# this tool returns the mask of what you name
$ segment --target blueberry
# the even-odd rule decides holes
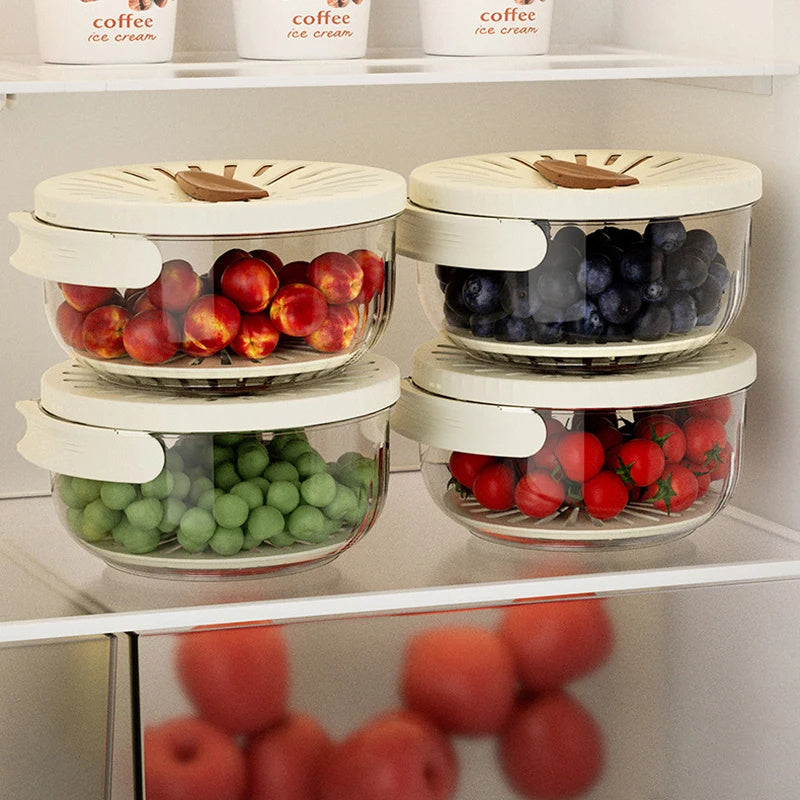
[[[466,312],[453,309],[448,305],[444,303],[443,310],[444,317],[447,327],[463,329],[468,329],[470,326],[470,317]]]
[[[494,336],[498,341],[509,342],[517,342],[530,341],[532,337],[531,319],[527,318],[511,316],[504,316],[494,322]]]
[[[521,317],[530,316],[542,302],[535,290],[536,280],[536,273],[534,269],[522,272],[503,272],[503,282],[501,287],[499,300],[502,310],[508,314]]]
[[[596,304],[588,300],[580,300],[565,310],[565,322],[564,329],[567,334],[571,334],[580,339],[595,339],[603,334],[606,324]]]
[[[665,300],[670,290],[661,278],[644,284],[640,287],[640,292],[643,300],[648,303],[659,302]]]
[[[726,264],[724,257],[719,252],[712,261],[709,267],[709,275],[713,275],[717,280],[724,290],[728,288],[731,278],[731,273]]]
[[[500,292],[502,281],[500,273],[489,271],[471,271],[464,281],[462,292],[462,299],[465,306],[472,312],[482,314],[492,313],[500,308]]]
[[[723,291],[722,287],[715,277],[709,275],[705,282],[691,292],[691,294],[695,300],[697,308],[698,317],[703,317],[709,313],[720,308]]]
[[[709,232],[703,229],[694,229],[687,231],[684,247],[699,250],[707,264],[711,263],[717,253],[717,242],[713,235]]]
[[[602,340],[606,342],[622,342],[631,341],[633,337],[629,325],[607,324],[605,330]]]
[[[660,303],[650,303],[635,321],[632,331],[634,338],[647,341],[655,341],[663,338],[671,331],[672,321],[670,310],[664,305]]]
[[[583,296],[583,291],[578,284],[575,271],[548,264],[544,264],[537,268],[537,281],[536,290],[544,304],[560,308],[565,308],[575,302]]]
[[[686,290],[694,289],[704,282],[708,274],[708,263],[696,248],[685,246],[679,250],[667,255],[664,264],[664,280],[671,289]]]
[[[599,228],[586,235],[586,246],[587,252],[595,252],[598,250],[611,245],[611,239],[607,232],[603,229]]]
[[[670,332],[675,333],[686,333],[693,329],[697,323],[697,307],[694,299],[688,292],[682,291],[672,291],[666,299],[665,304],[669,311],[671,316],[671,323]]]
[[[586,235],[580,227],[573,225],[568,225],[559,229],[553,236],[553,243],[559,245],[564,244],[572,246],[581,253],[586,252]]]
[[[501,315],[496,313],[488,314],[481,314],[473,313],[469,318],[469,328],[473,336],[484,338],[491,338],[494,334],[494,329],[495,323]]]
[[[643,242],[629,248],[623,255],[619,265],[619,273],[621,278],[626,281],[637,284],[649,283],[660,278],[662,274],[664,265],[664,256],[662,251]]]
[[[686,230],[682,222],[678,219],[660,219],[651,221],[646,227],[643,235],[646,242],[666,252],[672,252],[683,246],[686,238]]]
[[[446,284],[455,277],[461,271],[459,268],[450,266],[437,264],[434,268],[435,274],[441,285]]]
[[[558,308],[543,304],[533,312],[533,318],[536,322],[549,323],[556,323],[560,324],[564,322],[565,318],[564,309]]]
[[[715,308],[697,317],[697,326],[705,326],[712,325],[716,319],[721,307],[721,304]]]
[[[452,310],[468,315],[468,311],[463,301],[462,291],[464,280],[467,274],[465,270],[458,270],[456,274],[449,280],[444,289],[444,303]]]
[[[541,266],[570,272],[574,274],[584,257],[584,248],[580,249],[568,241],[555,238],[549,244],[547,252],[542,262]]]
[[[620,248],[624,251],[633,246],[643,242],[642,234],[635,230],[630,228],[620,228],[613,226],[606,226],[604,229],[609,237],[612,244]]]
[[[576,276],[577,284],[585,294],[592,297],[600,294],[612,284],[614,277],[614,269],[610,259],[604,254],[588,254],[579,267]]]
[[[563,323],[559,322],[543,322],[533,321],[531,328],[532,339],[537,343],[542,344],[552,344],[560,342],[563,338]]]
[[[606,321],[615,324],[623,324],[633,319],[639,311],[642,301],[638,289],[628,284],[620,283],[615,283],[598,297],[598,308]]]

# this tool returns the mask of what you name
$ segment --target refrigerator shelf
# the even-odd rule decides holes
[[[693,587],[705,587],[800,578],[800,534],[731,507],[688,536],[667,544],[640,548],[567,553],[507,547],[478,539],[442,514],[425,492],[419,471],[392,473],[385,509],[371,533],[331,564],[286,576],[232,581],[190,581],[138,577],[108,567],[71,540],[59,525],[50,496],[0,500],[0,567],[12,577],[0,596],[0,643],[72,637],[125,631],[154,632],[186,629],[199,624],[228,624],[262,620],[285,621],[417,613],[446,609],[492,607],[521,600],[590,594],[619,595]]]
[[[548,55],[467,57],[427,56],[416,48],[370,50],[366,58],[310,61],[266,61],[244,60],[229,52],[178,52],[170,63],[104,66],[43,64],[38,56],[20,57],[0,62],[0,98],[11,99],[22,94],[75,93],[207,89],[405,85],[473,83],[542,82],[642,79],[703,80],[734,79],[725,85],[745,91],[767,92],[773,76],[798,74],[800,67],[792,60],[722,57],[703,58],[597,45],[555,47]]]

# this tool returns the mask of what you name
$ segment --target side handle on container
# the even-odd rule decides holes
[[[26,432],[17,445],[17,451],[27,460],[35,465],[52,472],[98,480],[137,483],[143,483],[153,479],[162,471],[165,463],[165,454],[161,443],[149,433],[87,426],[59,419],[45,412],[35,400],[19,401],[15,407],[26,419]]]
[[[71,229],[46,224],[38,220],[29,212],[14,212],[7,216],[19,231],[19,245],[10,258],[11,265],[22,272],[45,280],[97,286],[120,286],[135,288],[147,286],[158,278],[162,265],[162,256],[156,244],[143,236]]]
[[[391,427],[398,433],[418,442],[443,449],[504,457],[527,457],[539,451],[547,438],[544,419],[532,408],[467,402],[436,396],[422,390],[406,378],[401,385],[400,399],[393,409],[390,420]]]

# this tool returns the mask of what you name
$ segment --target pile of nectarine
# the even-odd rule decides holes
[[[302,342],[320,353],[346,352],[361,339],[369,316],[366,310],[375,295],[384,292],[385,266],[383,258],[369,249],[357,249],[347,253],[331,251],[319,254],[311,260],[285,263],[271,250],[232,248],[219,255],[206,273],[201,275],[188,261],[176,258],[164,262],[158,279],[141,289],[90,286],[64,282],[59,284],[63,298],[55,310],[55,326],[66,346],[101,360],[127,356],[140,364],[162,364],[180,355],[203,358],[225,351],[256,362],[270,355],[283,337]]]
[[[494,629],[467,624],[431,627],[413,634],[404,644],[399,673],[399,705],[372,716],[338,741],[312,715],[289,709],[291,670],[282,628],[274,625],[194,630],[177,637],[176,668],[180,686],[196,713],[148,726],[144,736],[145,787],[149,800],[453,800],[459,784],[458,737],[494,736],[499,772],[518,795],[533,800],[577,798],[595,785],[603,771],[605,756],[602,732],[589,710],[566,690],[566,683],[600,668],[610,654],[614,637],[605,602],[598,597],[527,604],[506,608]]]

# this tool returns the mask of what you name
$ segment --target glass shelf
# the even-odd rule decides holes
[[[236,53],[178,53],[172,62],[149,65],[76,66],[44,64],[35,56],[0,62],[0,96],[42,93],[237,88],[313,87],[365,85],[567,81],[637,79],[770,79],[774,76],[798,74],[798,64],[783,61],[730,58],[705,59],[615,48],[597,44],[571,48],[563,47],[543,56],[487,57],[447,57],[427,56],[416,50],[373,50],[364,59],[315,61],[250,61],[237,58]]]
[[[67,637],[124,631],[161,631],[183,629],[199,624],[225,624],[266,619],[288,621],[493,606],[518,600],[594,593],[605,595],[800,578],[800,534],[730,507],[692,534],[674,542],[643,548],[568,553],[507,547],[478,539],[442,514],[425,491],[419,471],[392,474],[386,506],[371,533],[328,565],[284,576],[228,581],[193,581],[140,577],[113,569],[69,539],[57,520],[50,497],[0,500],[0,572],[12,567],[16,576],[29,575],[25,589],[3,592],[0,613],[0,642]],[[33,602],[29,594],[43,592],[48,602]]]

